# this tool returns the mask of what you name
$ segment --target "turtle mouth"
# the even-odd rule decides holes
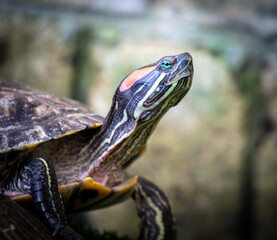
[[[166,86],[174,84],[176,82],[183,82],[181,83],[185,86],[187,86],[187,82],[191,82],[191,81],[193,74],[191,71],[185,71],[181,76],[179,75],[175,77],[169,81],[168,80],[165,84]]]

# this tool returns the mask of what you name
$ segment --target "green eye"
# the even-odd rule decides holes
[[[165,60],[161,62],[161,67],[166,70],[173,68],[172,67],[172,62],[168,60]]]

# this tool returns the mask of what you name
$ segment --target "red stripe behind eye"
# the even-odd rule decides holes
[[[142,78],[152,71],[152,70],[156,68],[156,66],[150,66],[152,67],[147,67],[137,70],[132,73],[127,77],[126,78],[122,83],[120,87],[120,91],[122,92],[128,89],[138,80]]]

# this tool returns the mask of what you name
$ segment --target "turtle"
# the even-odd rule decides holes
[[[54,237],[61,237],[65,239],[83,239],[80,235],[67,225],[65,212],[70,213],[105,207],[122,201],[130,197],[135,201],[137,212],[140,219],[140,228],[139,239],[176,239],[176,224],[168,199],[162,190],[144,177],[127,174],[126,167],[145,151],[146,141],[163,115],[172,107],[178,104],[187,93],[192,85],[193,71],[192,56],[187,52],[173,56],[165,56],[155,63],[144,66],[127,75],[119,84],[114,94],[109,112],[105,118],[96,114],[87,106],[74,100],[58,97],[16,82],[0,79],[0,192],[10,197],[16,202],[32,202],[34,210],[50,230]]]

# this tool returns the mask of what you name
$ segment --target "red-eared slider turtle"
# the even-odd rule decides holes
[[[61,98],[12,82],[0,79],[0,184],[2,193],[9,196],[18,201],[32,201],[41,218],[52,231],[54,236],[65,236],[69,239],[77,239],[82,238],[67,225],[64,211],[73,212],[108,206],[131,196],[135,201],[139,217],[141,218],[140,231],[140,239],[176,239],[176,227],[167,197],[156,185],[141,177],[127,175],[124,169],[127,165],[143,152],[147,139],[161,118],[169,108],[176,105],[186,94],[190,89],[193,75],[192,58],[187,52],[179,55],[164,57],[157,62],[138,69],[126,77],[119,85],[114,95],[111,108],[105,119],[95,114],[86,106],[75,101]]]

